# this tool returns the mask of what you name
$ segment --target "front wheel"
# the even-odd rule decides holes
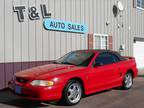
[[[75,80],[70,80],[64,89],[63,94],[63,99],[62,99],[65,103],[67,105],[75,105],[75,104],[79,103],[82,97],[82,87],[81,83]]]
[[[125,74],[122,86],[123,89],[127,90],[131,88],[133,84],[133,78],[132,73],[129,72]]]

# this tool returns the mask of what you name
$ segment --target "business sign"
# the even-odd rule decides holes
[[[50,30],[59,31],[68,32],[83,33],[87,33],[87,26],[83,24],[80,24],[66,21],[58,20],[51,19],[47,19],[44,21],[44,25],[45,29]]]
[[[13,11],[17,13],[18,18],[19,22],[24,22],[25,17],[24,12],[25,14],[26,7],[24,6],[14,6],[13,9]],[[37,8],[34,6],[32,6],[28,8],[28,15],[31,21],[32,20],[39,20],[40,18],[40,12],[38,12]],[[42,4],[40,5],[42,17],[45,18],[50,18],[51,17],[51,13],[49,13],[47,9],[45,4]]]

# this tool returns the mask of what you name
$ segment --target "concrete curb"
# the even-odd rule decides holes
[[[140,68],[139,70],[138,68],[138,75],[144,75],[144,68]]]

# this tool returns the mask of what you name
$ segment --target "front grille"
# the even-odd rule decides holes
[[[20,94],[15,93],[16,95],[28,98],[40,98],[39,94],[36,92],[32,90],[26,88],[22,88],[22,93]]]
[[[17,94],[15,95],[21,96],[27,98],[40,98],[40,96],[36,94],[27,94],[21,93],[23,94]]]
[[[26,83],[30,80],[24,78],[16,77],[16,81],[20,83]]]

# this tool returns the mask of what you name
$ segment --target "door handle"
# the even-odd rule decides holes
[[[122,72],[120,72],[120,78],[122,76]]]

